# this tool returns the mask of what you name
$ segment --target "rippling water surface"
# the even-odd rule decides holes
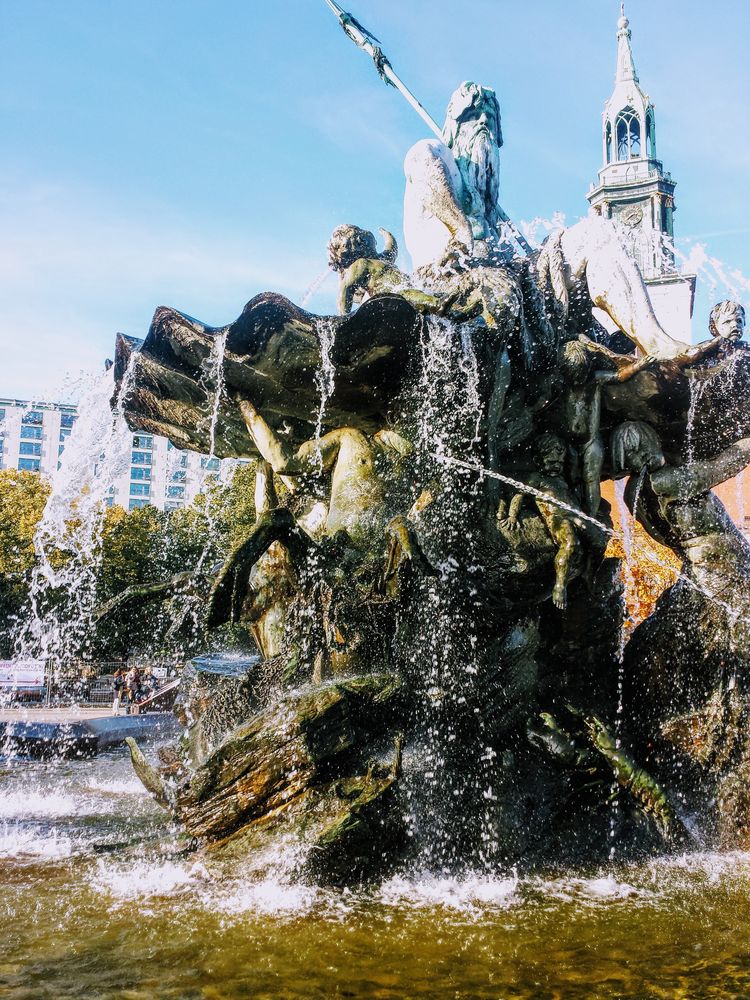
[[[405,874],[368,893],[335,892],[295,884],[283,876],[279,859],[269,859],[273,877],[250,879],[181,853],[176,833],[139,787],[125,754],[117,750],[86,762],[0,761],[0,997],[40,1000],[69,997],[106,1000],[355,997],[444,1000],[491,998],[669,998],[750,997],[750,854],[696,854],[591,872],[567,872],[541,877],[439,879]]]

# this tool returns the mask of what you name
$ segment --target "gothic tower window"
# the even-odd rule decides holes
[[[636,111],[631,108],[626,108],[617,116],[616,123],[617,149],[617,159],[622,161],[641,156],[641,127]]]
[[[612,161],[612,124],[608,121],[606,125],[605,135],[606,155],[606,162],[609,163]]]

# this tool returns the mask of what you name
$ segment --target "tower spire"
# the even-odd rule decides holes
[[[676,272],[672,244],[674,236],[675,182],[657,157],[655,111],[652,101],[640,84],[633,57],[630,26],[623,0],[619,0],[619,15],[617,37],[617,66],[614,90],[605,103],[602,119],[602,166],[587,196],[593,211],[605,219],[615,219],[619,224],[619,232],[644,276],[657,315],[664,326],[676,339],[689,340],[695,277]]]
[[[637,83],[639,78],[635,66],[631,44],[632,34],[629,27],[629,21],[625,13],[625,5],[623,0],[620,5],[621,14],[618,24],[618,53],[616,77],[616,83],[633,81]]]

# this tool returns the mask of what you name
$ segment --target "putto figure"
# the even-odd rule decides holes
[[[744,307],[738,302],[733,300],[724,300],[714,305],[709,318],[709,330],[713,337],[719,337],[723,340],[736,343],[743,338],[746,324],[746,315]]]
[[[396,292],[418,309],[439,312],[441,300],[434,296],[409,287],[409,279],[395,265],[398,254],[398,246],[393,235],[383,228],[379,230],[384,239],[384,249],[379,253],[373,233],[352,224],[342,224],[333,231],[328,246],[328,262],[332,270],[340,274],[340,280],[337,305],[339,314],[346,315],[366,298],[378,294]]]
[[[724,359],[733,353],[737,348],[747,350],[747,344],[740,344],[744,335],[746,323],[746,313],[742,304],[734,300],[723,300],[716,304],[711,311],[709,319],[709,330],[712,339],[698,346],[695,350],[701,352],[701,358],[708,356],[715,350],[719,359]]]
[[[536,506],[549,533],[557,546],[557,553],[554,560],[555,582],[552,594],[552,601],[559,610],[567,609],[567,588],[575,570],[580,568],[583,560],[579,534],[589,534],[590,525],[571,511],[554,502],[558,501],[570,508],[579,509],[581,502],[563,476],[567,449],[564,441],[554,433],[543,432],[534,444],[539,471],[532,473],[528,480],[529,485],[547,495],[549,499],[535,498]],[[515,494],[511,501],[506,522],[507,528],[514,529],[519,527],[518,518],[527,494],[520,492]]]
[[[705,594],[744,611],[747,605],[748,579],[750,572],[750,545],[731,519],[721,502],[712,491],[717,486],[742,472],[750,462],[750,438],[740,439],[713,457],[678,466],[667,463],[657,434],[650,425],[640,421],[625,421],[613,430],[610,440],[613,478],[631,477],[625,492],[625,500],[631,510],[636,507],[639,473],[646,468],[648,481],[638,498],[636,516],[652,537],[673,549],[684,561],[684,570]]]
[[[549,420],[573,446],[580,463],[579,473],[583,486],[585,511],[591,516],[597,516],[601,500],[601,482],[605,451],[601,428],[601,387],[606,384],[626,381],[653,363],[655,359],[648,355],[639,359],[609,354],[610,359],[617,356],[619,363],[614,371],[595,370],[593,362],[597,345],[589,347],[590,341],[583,339],[566,343],[560,353],[559,368],[564,388],[558,403],[550,412]]]
[[[338,302],[338,312],[342,315],[349,313],[355,304],[359,303],[364,296],[374,294],[378,291],[392,290],[402,287],[404,275],[395,267],[398,251],[396,241],[392,234],[381,228],[380,232],[384,239],[384,250],[379,253],[373,233],[353,224],[342,224],[333,231],[328,246],[328,262],[331,269],[340,275]]]

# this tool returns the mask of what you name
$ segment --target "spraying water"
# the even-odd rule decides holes
[[[101,535],[104,517],[113,482],[126,470],[130,459],[131,434],[124,420],[122,401],[127,394],[132,375],[129,367],[113,414],[109,404],[114,392],[114,376],[112,371],[100,376],[81,400],[78,417],[52,483],[52,489],[34,539],[37,562],[32,575],[28,608],[16,638],[16,657],[21,658],[37,657],[58,663],[84,656],[90,646],[91,618],[96,596],[96,573],[101,552]]]
[[[301,299],[300,304],[303,307],[307,306],[311,300],[320,289],[330,275],[334,273],[331,268],[328,268],[319,274],[311,283],[306,290]]]

